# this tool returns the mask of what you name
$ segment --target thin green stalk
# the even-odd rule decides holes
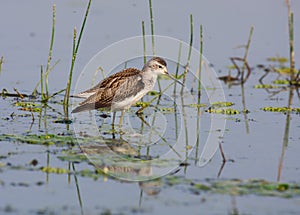
[[[64,111],[67,116],[68,114],[68,107],[69,103],[70,91],[72,80],[72,76],[76,58],[80,43],[83,32],[86,22],[90,8],[90,7],[92,0],[89,0],[88,4],[84,18],[79,35],[77,42],[76,44],[76,40],[77,32],[75,27],[74,32],[73,44],[72,57],[72,61],[70,70],[69,75],[66,91],[64,98]]]
[[[251,26],[249,35],[248,40],[246,46],[245,55],[244,53],[244,58],[243,58],[244,60],[241,72],[242,74],[241,78],[242,80],[242,84],[244,80],[244,71],[246,67],[248,52],[249,54],[249,50],[252,38],[254,28],[255,27]]]
[[[70,91],[72,79],[73,70],[76,58],[76,50],[75,45],[76,47],[76,38],[77,32],[76,28],[74,28],[73,39],[72,57],[71,67],[69,75],[69,79],[68,80],[63,104],[64,104],[64,111],[66,115],[68,115],[68,111],[69,101]]]
[[[292,11],[289,15],[289,37],[290,53],[290,80],[291,82],[295,80],[294,70],[295,66],[294,53],[294,20]]]
[[[203,29],[201,24],[200,26],[200,54],[199,65],[198,86],[198,103],[200,106],[201,90],[201,76],[202,66],[203,46]]]
[[[195,165],[198,161],[198,157],[200,141],[200,116],[201,112],[200,111],[201,93],[201,77],[203,54],[203,29],[201,24],[200,27],[200,51],[198,76],[198,98],[197,105],[198,103],[197,113],[197,121],[196,144]]]
[[[144,63],[145,65],[147,61],[146,58],[146,45],[145,30],[145,25],[143,20],[142,23],[142,29],[143,43],[143,51],[144,59]]]
[[[153,56],[157,55],[156,54],[155,45],[155,41],[154,26],[153,10],[152,4],[152,0],[149,0],[149,4],[150,16],[151,32],[152,40],[152,48]],[[160,91],[162,90],[159,78],[158,77],[157,82],[159,90]]]
[[[88,4],[84,18],[80,31],[76,47],[76,52],[75,50],[76,54],[77,54],[79,47],[81,39],[83,32],[86,22],[87,18],[89,13],[90,7],[92,0],[89,0]]]
[[[186,75],[188,71],[190,63],[191,54],[193,42],[193,17],[191,13],[190,15],[190,43],[188,55],[187,64],[185,68],[185,70],[183,74],[183,85],[181,89],[181,94],[183,94],[184,87],[186,80]]]
[[[5,57],[1,56],[0,61],[0,75],[2,71],[2,65],[4,61],[4,58]]]
[[[42,100],[43,102],[45,98],[44,89],[44,76],[43,67],[41,64],[41,71],[40,69],[41,73],[40,80],[41,86],[41,90]]]
[[[54,3],[53,8],[53,13],[52,24],[52,28],[51,39],[50,44],[48,57],[46,70],[45,75],[45,79],[46,95],[46,99],[48,99],[49,95],[49,88],[48,77],[50,70],[50,65],[52,57],[53,50],[54,38],[55,32],[56,16],[56,6]]]
[[[152,42],[152,49],[154,57],[156,55],[155,48],[154,32],[154,22],[152,8],[152,0],[149,0],[150,17],[151,28]]]
[[[180,66],[181,53],[182,47],[182,41],[180,41],[178,53],[177,63],[176,68],[175,76],[176,80],[178,78],[178,74]],[[177,84],[175,81],[173,93],[175,96],[176,92],[176,88]]]

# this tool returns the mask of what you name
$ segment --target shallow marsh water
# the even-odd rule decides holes
[[[63,110],[60,104],[63,97],[59,95],[49,103],[49,108],[42,108],[41,119],[38,112],[34,114],[35,119],[32,125],[32,117],[29,111],[22,111],[15,106],[16,98],[0,98],[1,109],[0,122],[0,214],[99,214],[103,213],[120,214],[201,214],[298,214],[300,204],[299,189],[295,188],[288,197],[275,189],[274,193],[265,194],[263,192],[254,193],[251,189],[242,195],[238,192],[241,186],[236,186],[229,192],[222,194],[222,189],[216,189],[214,182],[232,183],[236,180],[241,180],[245,184],[254,179],[264,180],[259,185],[277,181],[280,159],[284,148],[283,164],[279,183],[290,185],[299,184],[300,167],[299,169],[300,133],[299,114],[291,113],[290,127],[287,148],[283,147],[287,114],[274,112],[264,112],[261,108],[270,106],[283,107],[288,105],[289,88],[271,97],[267,90],[254,88],[263,72],[256,68],[257,64],[272,65],[265,58],[278,55],[288,57],[287,9],[283,1],[250,1],[241,3],[236,1],[213,3],[201,1],[184,3],[167,1],[161,2],[154,1],[155,33],[159,35],[168,35],[188,42],[189,34],[189,13],[194,15],[195,32],[198,32],[200,23],[204,28],[204,53],[220,76],[227,75],[230,56],[243,56],[244,49],[235,49],[238,45],[245,44],[252,24],[254,28],[254,34],[251,44],[248,60],[253,72],[244,86],[246,107],[250,112],[245,120],[243,113],[235,115],[220,115],[227,119],[222,145],[225,155],[228,160],[221,172],[222,160],[219,150],[207,165],[201,168],[195,165],[195,149],[191,153],[186,165],[182,165],[177,172],[154,182],[126,182],[113,179],[100,173],[95,174],[95,168],[86,161],[76,156],[80,151],[76,143],[69,144],[62,142],[54,144],[30,144],[14,138],[31,135],[57,134],[73,135],[72,124],[68,125],[53,122],[62,118]],[[5,20],[0,32],[0,56],[5,56],[0,75],[0,89],[5,88],[12,92],[14,87],[23,93],[31,93],[39,78],[39,66],[46,63],[50,36],[52,0],[46,2],[30,1],[37,9],[31,9],[29,1],[23,3],[11,1],[3,1],[0,10],[0,19]],[[147,2],[134,1],[110,2],[93,1],[91,10],[75,70],[75,80],[89,59],[100,50],[117,41],[132,36],[141,35],[141,21],[145,19],[148,33],[150,32]],[[54,60],[62,59],[50,75],[50,90],[56,92],[65,86],[68,74],[71,54],[72,28],[80,25],[86,3],[82,1],[65,1],[57,3],[57,28],[53,54]],[[243,111],[241,87],[222,84],[227,101],[234,102],[234,109]],[[202,112],[201,138],[205,139],[209,131],[210,113]],[[292,1],[292,7],[296,18],[300,13],[299,1]],[[270,84],[277,78],[277,74],[272,74],[263,81]],[[134,116],[134,107],[127,115],[132,122],[140,121]],[[299,100],[295,92],[292,107],[299,108]],[[47,166],[61,169],[53,169],[54,173],[49,173],[42,168]],[[195,188],[197,183],[211,187],[211,189]],[[199,48],[199,36],[195,33],[195,48]],[[299,29],[295,28],[295,41],[299,36]],[[4,138],[2,134],[12,134],[16,137]],[[104,122],[107,129],[110,124],[110,117]],[[204,95],[203,104],[210,105]],[[140,63],[132,62],[137,67],[141,67]],[[111,134],[107,133],[103,137],[110,138]],[[300,50],[297,42],[294,50]],[[160,152],[157,147],[153,156]],[[299,64],[296,59],[296,69]],[[208,107],[202,107],[203,112]],[[169,81],[163,80],[164,85]]]

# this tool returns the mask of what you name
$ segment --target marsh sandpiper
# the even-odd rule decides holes
[[[87,98],[82,102],[71,112],[74,113],[96,109],[103,108],[110,109],[113,113],[113,126],[114,124],[116,111],[123,111],[120,120],[120,126],[122,123],[122,121],[125,110],[129,109],[133,105],[138,101],[146,94],[153,89],[158,75],[166,75],[175,81],[181,84],[183,84],[177,80],[170,75],[167,70],[167,64],[165,60],[159,57],[152,57],[144,66],[142,70],[139,70],[135,68],[128,68],[123,70],[108,77],[101,81],[95,86],[74,96],[75,97]]]

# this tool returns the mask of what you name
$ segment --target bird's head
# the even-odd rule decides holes
[[[144,67],[143,70],[149,70],[157,75],[168,75],[167,66],[167,64],[165,60],[159,57],[154,57],[148,61]]]
[[[146,64],[143,69],[143,71],[149,71],[149,70],[156,75],[165,75],[172,79],[178,83],[182,85],[182,83],[181,82],[177,80],[168,73],[167,68],[167,64],[165,60],[159,57],[153,57],[153,58],[149,60]]]

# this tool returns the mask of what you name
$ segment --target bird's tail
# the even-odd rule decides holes
[[[87,103],[82,105],[81,105],[72,110],[72,113],[76,113],[86,111],[97,109],[95,107],[95,103]]]

